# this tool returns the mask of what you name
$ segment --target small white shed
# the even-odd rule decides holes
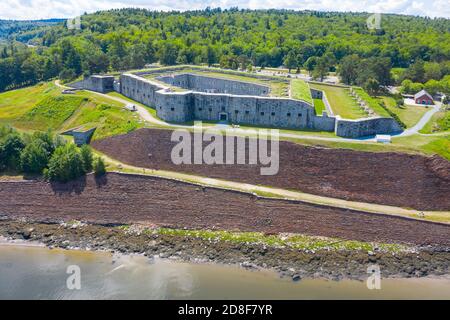
[[[376,135],[375,140],[376,138],[376,142],[381,143],[391,143],[391,136],[389,135]]]

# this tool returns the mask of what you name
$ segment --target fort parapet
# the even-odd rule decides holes
[[[401,132],[401,128],[395,120],[391,118],[373,117],[365,119],[352,120],[342,119],[326,112],[321,115],[317,115],[312,104],[302,100],[269,96],[270,88],[264,85],[248,82],[232,80],[189,73],[182,73],[160,76],[152,80],[144,78],[140,75],[125,73],[120,76],[120,81],[115,81],[113,76],[93,76],[75,84],[74,87],[87,89],[100,92],[117,91],[123,95],[155,109],[159,118],[168,122],[182,123],[194,120],[222,122],[229,122],[237,124],[291,129],[314,130],[335,132],[339,137],[358,138],[382,134],[389,134]],[[319,90],[312,89],[311,93],[314,98],[326,100],[326,96]],[[325,105],[330,109],[328,101],[324,101]]]
[[[103,93],[109,92],[114,90],[114,76],[106,75],[93,75],[89,77],[77,82],[71,84],[72,87],[79,89],[86,89],[98,92]]]

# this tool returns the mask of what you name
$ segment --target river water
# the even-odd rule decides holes
[[[450,278],[444,279],[381,279],[381,290],[367,290],[366,282],[346,280],[337,282],[318,279],[306,279],[296,282],[289,279],[281,278],[275,273],[270,271],[249,271],[238,267],[207,264],[182,263],[158,259],[151,259],[141,256],[121,256],[103,252],[51,249],[39,246],[30,246],[0,243],[0,299],[189,299],[362,299],[366,298],[373,299],[450,299]],[[69,290],[67,286],[67,279],[72,275],[67,273],[68,266],[79,266],[81,288]]]

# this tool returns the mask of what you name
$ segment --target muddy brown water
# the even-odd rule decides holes
[[[365,281],[342,280],[338,282],[319,279],[306,279],[296,282],[278,276],[272,271],[249,271],[241,268],[221,265],[184,263],[158,259],[151,259],[141,256],[121,256],[100,252],[55,249],[51,250],[45,247],[2,243],[0,247],[0,299],[134,299],[312,299],[450,299],[450,278],[390,279],[381,279],[381,290],[369,290]],[[81,290],[68,290],[67,285],[67,268],[74,265],[79,266]]]

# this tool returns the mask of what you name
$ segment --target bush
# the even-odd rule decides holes
[[[21,167],[24,172],[30,174],[41,174],[48,164],[51,153],[48,150],[48,145],[43,141],[37,138],[27,145],[22,152],[20,157]]]
[[[12,133],[15,133],[15,130],[11,127],[7,125],[3,126],[0,126],[0,142],[2,139],[3,138]]]
[[[22,151],[25,147],[25,144],[22,138],[18,133],[12,132],[5,137],[4,141],[0,143],[0,171],[5,169],[16,170],[20,169],[20,155]]]
[[[105,173],[106,175],[106,167],[104,162],[102,158],[97,158],[97,159],[95,162],[94,168],[95,176],[98,177],[103,176]]]
[[[83,162],[83,168],[85,173],[91,172],[93,167],[93,157],[91,148],[87,145],[83,145],[80,150],[80,152]]]
[[[48,166],[48,170],[45,171],[45,176],[48,180],[53,181],[65,182],[76,179],[80,177],[85,174],[84,165],[83,159],[79,150],[75,145],[71,144],[66,144],[68,145],[61,146],[57,148],[50,159]]]
[[[50,154],[52,154],[55,150],[57,142],[55,136],[50,132],[52,131],[48,131],[46,132],[35,132],[31,137],[31,143],[34,141],[39,141],[43,143],[42,147]]]
[[[403,107],[404,106],[404,102],[403,98],[400,98],[395,100],[396,101],[396,105],[399,107]]]

